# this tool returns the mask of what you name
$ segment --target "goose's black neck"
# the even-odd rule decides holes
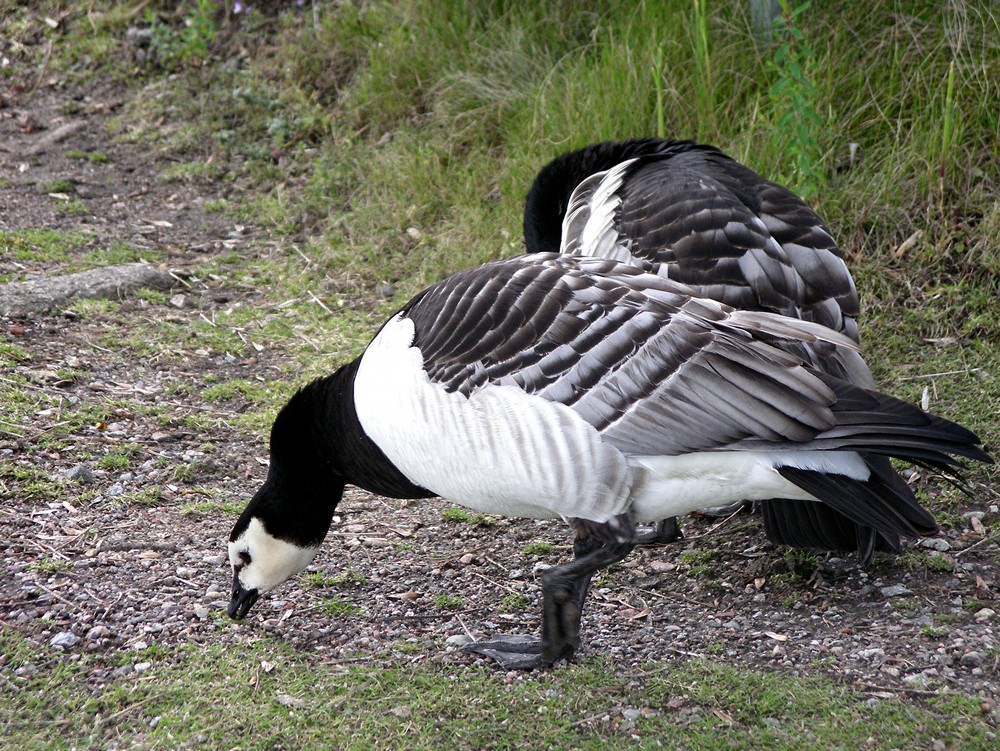
[[[289,411],[296,437],[289,439],[293,446],[301,440],[297,436],[302,436],[310,445],[314,465],[336,482],[355,485],[377,494],[395,498],[427,498],[434,494],[412,483],[399,471],[365,432],[356,413],[354,398],[354,383],[360,362],[360,357],[331,375],[312,382],[297,393],[282,412]],[[275,436],[272,432],[272,462],[275,454]]]
[[[558,252],[560,248],[561,227],[572,192],[581,181],[595,173],[607,170],[627,159],[644,156],[666,157],[689,151],[703,150],[717,152],[713,147],[702,146],[690,141],[677,141],[654,138],[639,138],[618,142],[603,142],[561,155],[550,162],[539,172],[526,198],[524,221],[524,234],[528,252]]]

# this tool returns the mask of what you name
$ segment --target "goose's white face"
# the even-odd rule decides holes
[[[228,610],[230,617],[243,618],[260,596],[306,568],[318,552],[318,547],[302,547],[270,535],[259,518],[253,517],[242,535],[228,544],[229,559],[233,570],[233,594]]]

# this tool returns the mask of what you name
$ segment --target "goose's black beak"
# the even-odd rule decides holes
[[[236,620],[240,620],[244,618],[255,603],[259,598],[260,594],[256,588],[248,590],[244,588],[239,579],[238,571],[233,573],[233,587],[231,601],[227,609],[228,616]]]

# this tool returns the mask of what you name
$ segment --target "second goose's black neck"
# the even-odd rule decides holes
[[[556,157],[539,172],[526,198],[524,218],[524,230],[527,252],[558,252],[560,248],[562,224],[571,194],[580,182],[592,175],[609,169],[625,160],[643,156],[667,157],[689,151],[704,151],[719,153],[712,147],[699,145],[690,141],[677,141],[654,138],[639,138],[618,142],[602,142]]]

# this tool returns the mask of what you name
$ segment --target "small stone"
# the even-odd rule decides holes
[[[142,673],[149,670],[151,667],[151,662],[141,662],[139,663],[134,663],[133,667],[136,673]]]
[[[116,497],[122,495],[124,492],[124,487],[119,483],[115,483],[108,487],[105,492],[108,497]]]
[[[960,658],[960,666],[973,668],[982,666],[985,660],[985,655],[982,653],[973,651],[965,654]]]
[[[169,301],[172,306],[179,309],[189,309],[194,307],[192,300],[188,295],[182,294],[178,294],[171,297]]]
[[[126,43],[132,47],[138,49],[146,48],[151,46],[153,38],[153,29],[149,28],[128,27],[125,34]]]
[[[61,649],[69,649],[79,643],[80,638],[71,632],[60,632],[53,637],[50,641],[51,646]]]
[[[446,645],[458,647],[462,647],[475,641],[472,637],[466,634],[456,634],[446,638]]]
[[[996,613],[993,609],[989,608],[983,608],[975,613],[975,618],[977,622],[989,620],[995,617]]]
[[[82,465],[77,465],[66,471],[66,478],[71,481],[75,481],[84,484],[91,484],[94,480],[94,476],[91,470]]]
[[[911,590],[902,585],[897,584],[881,588],[881,594],[887,598],[907,596],[912,594]]]
[[[98,625],[91,628],[87,633],[85,637],[88,640],[95,640],[109,637],[111,633],[110,629],[102,625]]]
[[[278,694],[276,697],[276,701],[283,706],[291,708],[304,708],[307,704],[305,700],[286,694]]]
[[[638,709],[631,708],[629,709],[623,710],[622,715],[624,719],[628,722],[633,722],[641,716],[641,711]]]
[[[149,728],[155,728],[160,722],[163,716],[156,716],[151,719],[149,723]]]
[[[376,297],[380,299],[391,299],[396,293],[396,289],[392,284],[384,282],[376,284],[375,291]]]
[[[919,543],[922,547],[941,552],[945,552],[950,550],[951,546],[949,542],[942,538],[922,538]]]
[[[200,620],[204,620],[208,618],[209,614],[209,608],[201,605],[195,605],[193,610],[194,615]]]

